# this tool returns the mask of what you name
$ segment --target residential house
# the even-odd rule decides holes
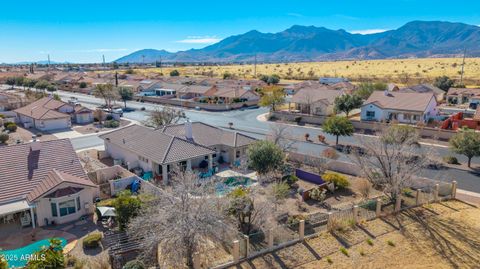
[[[18,227],[25,226],[33,227],[54,224],[61,224],[77,220],[84,216],[94,212],[93,202],[98,192],[98,187],[90,181],[84,171],[73,147],[68,139],[61,139],[41,142],[37,141],[29,143],[0,147],[0,173],[2,180],[2,186],[0,190],[0,215],[5,221],[0,223],[0,231],[2,223],[15,223]]]
[[[190,99],[202,97],[207,96],[210,94],[207,94],[215,90],[214,86],[193,85],[180,85],[176,90],[176,94],[177,98],[184,99]]]
[[[248,87],[243,86],[223,87],[215,86],[209,91],[205,92],[205,97],[212,98],[216,98],[221,102],[219,103],[230,104],[235,102],[248,101],[259,101],[260,97],[256,92]]]
[[[445,91],[441,90],[441,89],[430,84],[419,84],[417,85],[411,86],[399,89],[397,90],[400,92],[406,92],[427,93],[432,93],[434,94],[437,101],[439,103],[443,101],[445,97]]]
[[[479,106],[480,102],[480,89],[478,88],[450,88],[447,93],[446,100],[447,98],[447,103],[451,105],[465,105],[469,108],[474,110]]]
[[[24,125],[27,129],[32,127],[42,131],[47,131],[61,129],[66,129],[71,127],[72,121],[82,124],[93,122],[93,111],[78,105],[69,104],[55,99],[51,97],[44,97],[26,106],[14,110],[17,114],[18,121]]]
[[[336,90],[332,89],[328,86],[322,85],[323,86],[304,87],[298,91],[294,94],[291,100],[295,105],[295,109],[301,113],[306,114],[324,116],[331,115],[334,111],[334,102],[335,98],[344,94],[344,90]]]
[[[343,82],[348,82],[348,79],[339,77],[335,78],[336,77],[320,77],[318,81],[322,84],[329,85],[330,85]]]
[[[129,170],[139,167],[145,172],[152,172],[156,178],[167,182],[169,172],[176,166],[189,170],[204,168],[213,169],[217,163],[234,162],[245,156],[247,146],[256,139],[234,132],[227,131],[202,123],[192,123],[188,121],[184,124],[172,125],[158,130],[136,125],[132,125],[100,136],[104,141],[106,154],[115,160],[120,160]]]
[[[400,92],[378,91],[374,91],[361,108],[361,120],[368,121],[385,121],[394,120],[403,123],[410,123],[425,122],[437,115],[437,103],[433,93],[420,93]]]

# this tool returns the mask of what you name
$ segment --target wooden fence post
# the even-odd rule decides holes
[[[233,256],[234,262],[238,262],[240,258],[240,244],[238,240],[234,240],[236,241],[233,241],[233,254],[232,252]]]
[[[381,215],[381,211],[382,201],[380,198],[377,198],[376,203],[376,216],[378,219]]]
[[[193,260],[193,268],[196,269],[201,269],[201,266],[200,255],[197,251],[197,253],[194,253]]]
[[[300,220],[299,225],[299,238],[301,241],[304,240],[305,228],[305,220]]]
[[[358,205],[354,205],[353,208],[353,220],[355,224],[358,224]]]
[[[434,201],[437,202],[439,201],[439,184],[435,184],[434,193]]]
[[[421,190],[419,189],[417,189],[416,194],[416,206],[419,206],[420,204],[420,200]]]
[[[397,195],[396,200],[394,212],[395,210],[395,212],[399,212],[401,207],[401,202],[402,200],[401,195]]]
[[[452,199],[456,199],[457,185],[457,181],[453,181],[452,184],[452,190],[451,197]]]
[[[273,248],[274,242],[274,236],[273,229],[269,229],[267,232],[268,233],[267,237],[268,245],[269,248]]]
[[[245,235],[244,234],[245,244],[245,256],[248,257],[249,255],[249,236]]]

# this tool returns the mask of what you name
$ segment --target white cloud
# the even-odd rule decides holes
[[[355,34],[360,34],[364,35],[369,34],[381,33],[389,30],[387,29],[366,29],[362,30],[354,30],[350,31],[350,33]]]
[[[296,17],[301,18],[299,17],[303,17],[305,16],[299,13],[287,13],[288,16]]]
[[[188,36],[187,38],[182,40],[176,41],[178,43],[197,44],[212,44],[220,41],[221,39],[215,36]]]
[[[96,49],[92,49],[80,50],[75,50],[71,52],[86,53],[92,53],[109,52],[120,52],[127,51],[130,49],[122,48],[100,48]]]

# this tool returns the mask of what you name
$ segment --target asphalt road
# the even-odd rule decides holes
[[[213,112],[190,110],[185,111],[187,117],[193,121],[201,121],[211,125],[223,128],[228,128],[228,124],[232,121],[234,129],[251,136],[261,139],[271,132],[272,125],[283,123],[266,122],[257,120],[258,116],[269,111],[264,108],[257,108],[255,109],[249,109],[221,112]],[[458,169],[447,169],[435,170],[425,169],[421,176],[448,182],[455,180],[459,183],[459,188],[480,193],[480,173],[471,172]],[[325,135],[326,139],[333,142],[336,138],[325,133],[319,128],[304,126],[289,125],[288,129],[289,137],[293,138],[293,146],[297,152],[308,154],[318,154],[327,147],[323,145],[304,141],[304,137],[305,133],[309,133],[312,140],[315,140],[319,134]],[[130,101],[127,106],[136,110],[132,112],[124,113],[125,118],[142,122],[147,119],[148,113],[163,106],[153,104]],[[76,94],[68,92],[59,92],[62,99],[67,100],[71,97],[76,97],[81,103],[90,107],[94,107],[103,104],[103,100],[90,95]],[[72,143],[76,149],[80,149],[104,145],[103,142],[96,134],[72,139]],[[435,155],[439,157],[452,154],[447,147],[439,145],[423,145],[422,147],[427,148]],[[367,139],[376,139],[375,137],[365,136],[358,133],[351,137],[340,137],[340,143],[358,144],[358,138],[361,136]],[[340,160],[349,161],[349,157],[340,153]],[[461,155],[454,155],[462,162],[466,162],[466,158]],[[472,163],[476,164],[480,163],[480,158],[473,158]],[[146,111],[140,111],[143,106]]]

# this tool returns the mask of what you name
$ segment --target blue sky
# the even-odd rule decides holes
[[[269,0],[257,1],[246,0],[238,1],[168,1],[162,0],[150,1],[138,0],[134,1],[86,0],[82,1],[30,0],[22,1],[2,1],[0,14],[0,62],[12,62],[45,60],[49,53],[53,61],[88,62],[100,62],[103,54],[110,61],[139,49],[148,48],[163,49],[174,51],[203,47],[231,35],[239,34],[255,29],[264,32],[276,32],[281,31],[295,24],[322,26],[333,29],[344,29],[351,32],[367,32],[397,28],[411,20],[441,20],[480,25],[480,1],[476,0],[331,0],[295,0],[273,1]]]

